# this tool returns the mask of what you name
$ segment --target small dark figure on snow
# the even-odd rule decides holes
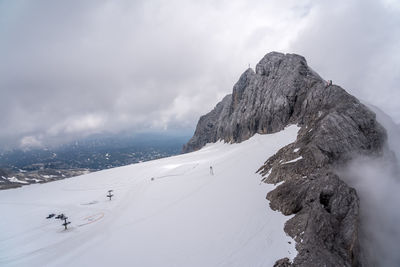
[[[53,218],[55,215],[56,214],[52,213],[50,214],[45,218],[48,219]]]
[[[107,197],[109,197],[110,202],[112,197],[114,195],[112,194],[113,190],[108,190],[108,194]]]
[[[210,175],[214,175],[213,169],[211,165],[210,168]]]
[[[63,220],[65,216],[63,213],[58,215],[54,218],[57,219]]]

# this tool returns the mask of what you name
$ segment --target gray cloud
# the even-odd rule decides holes
[[[378,106],[393,117],[395,121],[400,122],[400,110],[399,106],[400,96],[400,5],[398,1],[354,0],[350,1],[319,1],[313,6],[303,27],[298,33],[298,37],[292,40],[290,48],[305,56],[310,64],[326,79],[331,79],[359,98]]]
[[[398,211],[398,205],[400,198],[398,191],[400,187],[399,176],[398,170],[394,164],[382,159],[364,158],[360,158],[353,161],[347,168],[343,176],[348,183],[356,189],[361,202],[360,207],[361,226],[360,229],[360,242],[363,250],[362,252],[364,260],[368,263],[366,266],[399,266],[400,262],[400,256],[398,253],[397,245],[400,239],[400,231],[398,225],[400,218],[400,214]]]
[[[207,112],[229,91],[250,62],[253,67],[265,53],[274,50],[304,54],[315,69],[360,96],[380,107],[400,121],[400,116],[392,104],[397,100],[398,62],[391,54],[398,50],[398,9],[385,7],[385,3],[353,1],[337,1],[331,6],[325,2],[297,1],[224,1],[69,1],[64,2],[44,1],[1,1],[0,6],[0,57],[3,63],[0,67],[0,122],[3,127],[0,133],[0,143],[32,145],[61,141],[102,131],[182,129],[193,129],[199,116]],[[381,83],[380,91],[393,94],[379,101],[372,92],[376,85]],[[370,34],[366,43],[363,49],[357,46],[361,35]],[[371,14],[378,18],[364,26]],[[359,16],[357,19],[343,21],[343,17]],[[369,77],[368,81],[359,81],[363,77]],[[335,53],[328,61],[326,55]],[[385,63],[374,67],[375,62]],[[369,59],[363,56],[369,53]]]
[[[400,239],[400,228],[397,226],[400,219],[400,213],[398,209],[398,203],[400,203],[400,195],[398,194],[400,187],[400,129],[389,117],[376,107],[369,106],[377,115],[377,119],[387,130],[387,143],[388,147],[384,151],[383,156],[378,158],[372,157],[359,157],[355,159],[342,169],[338,171],[340,176],[350,185],[355,188],[360,199],[360,242],[362,249],[362,255],[368,266],[399,266],[400,262],[400,256],[398,252],[397,245]]]

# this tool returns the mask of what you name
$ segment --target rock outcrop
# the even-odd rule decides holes
[[[240,142],[249,138],[256,133],[265,134],[281,131],[290,124],[296,124],[301,127],[296,141],[282,148],[262,165],[258,171],[263,177],[263,182],[274,183],[285,181],[267,195],[271,208],[287,215],[296,214],[285,224],[285,232],[295,239],[298,253],[292,264],[284,259],[276,263],[284,266],[291,264],[295,266],[361,266],[358,239],[359,201],[356,191],[341,180],[339,176],[334,172],[334,168],[347,163],[356,155],[380,155],[383,151],[386,138],[386,130],[375,120],[375,114],[339,86],[328,84],[308,66],[303,56],[273,52],[268,54],[257,64],[255,73],[252,69],[246,70],[234,86],[232,94],[227,96],[209,113],[201,117],[194,135],[184,147],[182,152],[189,152],[199,149],[207,143],[222,140],[226,142]]]

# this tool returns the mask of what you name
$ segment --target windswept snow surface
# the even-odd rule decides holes
[[[278,133],[267,135],[257,135],[240,144],[225,144],[221,142],[210,144],[196,152],[102,171],[51,183],[31,185],[16,189],[0,191],[0,266],[173,266],[272,266],[275,261],[283,257],[293,258],[296,254],[293,240],[284,233],[284,222],[290,218],[270,209],[265,196],[275,186],[260,183],[261,177],[254,172],[280,148],[296,139],[298,127],[291,126]],[[63,212],[71,222],[69,230],[64,230],[60,220],[46,218],[47,214]],[[110,202],[106,196],[108,189],[114,190],[114,196]],[[214,175],[210,175],[210,166],[213,166]]]

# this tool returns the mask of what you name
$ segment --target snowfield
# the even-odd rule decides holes
[[[291,126],[278,133],[267,135],[257,135],[240,144],[225,144],[221,142],[210,144],[197,152],[111,169],[45,184],[37,184],[15,189],[0,191],[0,266],[153,266],[272,266],[276,260],[284,257],[295,258],[296,252],[293,240],[283,232],[284,223],[290,218],[270,209],[265,195],[275,187],[259,182],[263,178],[255,172],[265,161],[282,147],[295,141],[299,127]],[[49,213],[64,213],[71,222],[69,229],[65,231],[59,219],[45,219]],[[109,189],[114,190],[111,202],[106,196]],[[210,172],[211,165],[213,170],[213,176]]]

